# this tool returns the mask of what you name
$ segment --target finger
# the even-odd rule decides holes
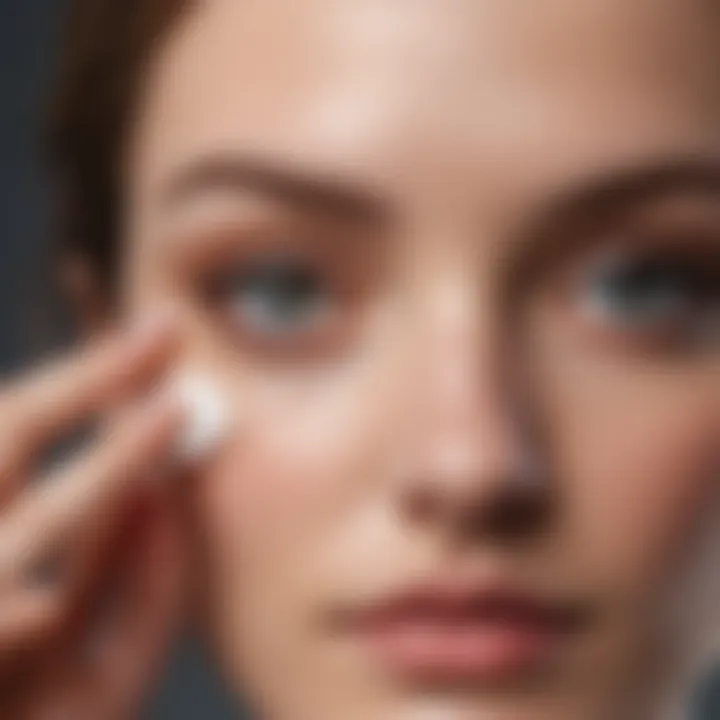
[[[35,665],[42,654],[51,653],[54,647],[61,647],[72,635],[75,628],[84,625],[84,613],[102,589],[113,566],[118,564],[118,549],[134,532],[130,522],[134,519],[133,507],[126,503],[118,507],[115,518],[92,517],[86,527],[74,537],[59,560],[65,561],[59,569],[53,568],[37,577],[32,577],[25,583],[5,584],[4,592],[0,596],[0,671],[10,663],[17,665],[17,658],[35,658]]]
[[[44,684],[52,689],[46,695],[46,705],[56,709],[62,705],[72,718],[104,718],[108,720],[132,717],[154,676],[175,629],[183,603],[182,537],[172,512],[155,502],[137,517],[132,538],[124,543],[122,568],[111,584],[105,583],[105,592],[113,597],[110,613],[105,603],[86,609],[86,617],[95,618],[91,624],[86,621],[76,628],[73,651],[56,658]]]
[[[25,651],[30,647],[42,643],[50,631],[55,625],[58,619],[58,605],[50,594],[40,593],[18,593],[12,597],[3,599],[0,603],[0,659],[4,664],[8,658]]]
[[[167,468],[170,454],[182,421],[183,412],[178,400],[168,395],[157,395],[132,411],[123,423],[113,429],[109,438],[88,454],[61,471],[57,477],[24,493],[7,513],[0,527],[0,581],[13,582],[26,580],[35,567],[66,548],[68,543],[92,523],[111,522],[120,505],[136,487],[148,482],[148,477]]]
[[[54,633],[60,619],[56,599],[50,595],[17,593],[13,598],[4,598],[0,606],[0,705],[3,709],[2,716],[12,718],[28,717],[27,713],[21,709],[26,707],[26,700],[37,695],[42,683],[38,682],[40,675],[37,660],[40,649],[47,645],[48,638]]]
[[[96,707],[103,704],[101,715],[108,718],[122,718],[133,717],[147,690],[159,671],[166,652],[178,628],[184,607],[186,577],[184,564],[183,537],[178,517],[168,505],[158,505],[141,536],[139,552],[129,559],[119,596],[120,611],[101,639],[96,649],[95,683],[98,699]]]
[[[9,479],[41,446],[90,414],[101,410],[145,385],[168,360],[173,346],[174,324],[172,313],[166,312],[152,318],[126,335],[105,340],[80,356],[58,361],[31,377],[6,389],[0,396],[0,478]]]
[[[102,557],[80,593],[73,599],[72,606],[63,621],[62,630],[49,645],[45,642],[41,653],[35,653],[32,676],[24,685],[24,707],[28,720],[111,720],[111,704],[98,684],[98,640],[106,637],[110,621],[116,617],[121,582],[146,549],[146,527],[149,519],[150,501],[157,495],[156,491],[134,497],[126,508],[122,519],[113,530]]]

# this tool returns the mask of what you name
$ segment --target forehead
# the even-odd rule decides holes
[[[144,183],[154,183],[193,154],[247,150],[365,175],[369,181],[406,185],[436,178],[446,186],[453,176],[465,183],[472,172],[475,186],[543,182],[596,166],[662,154],[685,154],[717,150],[720,6],[705,0],[406,0],[204,0],[188,11],[153,64],[133,157]]]

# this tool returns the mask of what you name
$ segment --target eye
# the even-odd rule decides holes
[[[711,259],[662,253],[654,255],[626,256],[614,257],[597,264],[585,278],[583,292],[585,307],[605,325],[627,333],[661,336],[678,341],[707,341],[709,332],[712,340],[717,340],[720,292],[718,267]]]
[[[242,267],[226,275],[220,284],[216,299],[221,300],[230,319],[247,332],[281,339],[286,336],[316,332],[332,318],[334,307],[333,292],[321,270],[305,260],[292,257],[268,257],[249,261]]]

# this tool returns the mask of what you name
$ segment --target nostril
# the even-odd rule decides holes
[[[547,526],[551,513],[552,498],[548,483],[536,477],[518,473],[489,476],[481,472],[470,476],[450,478],[433,473],[417,476],[406,485],[403,502],[404,514],[409,521],[416,524],[433,525],[445,535],[452,535],[463,542],[492,542],[505,545],[523,541],[537,535]]]
[[[519,542],[537,535],[545,527],[550,515],[550,495],[538,484],[516,483],[504,489],[492,503],[488,503],[481,512],[481,517],[470,518],[465,531],[473,534],[479,533],[501,543]]]

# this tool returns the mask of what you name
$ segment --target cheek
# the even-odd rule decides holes
[[[616,363],[581,363],[564,366],[562,374],[554,374],[548,406],[551,410],[558,467],[559,495],[567,510],[561,515],[582,557],[578,559],[608,588],[633,595],[651,593],[672,578],[687,559],[695,530],[708,520],[707,513],[714,511],[719,490],[718,408],[713,387],[706,376],[693,377],[691,373],[664,373]]]
[[[666,566],[680,555],[717,486],[713,471],[715,445],[704,413],[676,405],[656,408],[652,416],[634,416],[628,408],[627,423],[611,424],[607,418],[593,444],[592,438],[583,438],[578,450],[585,448],[588,457],[596,457],[592,467],[586,467],[587,488],[578,488],[578,516],[610,562],[617,563],[625,578],[651,578],[665,572]]]
[[[304,571],[325,548],[342,534],[342,530],[386,475],[381,467],[389,456],[393,442],[393,428],[398,427],[397,412],[403,403],[387,402],[394,375],[388,366],[378,363],[371,368],[355,366],[287,376],[248,377],[238,384],[238,403],[241,397],[244,417],[227,449],[205,472],[198,489],[204,532],[219,583],[246,584],[244,600],[251,603],[251,596],[264,602]],[[253,585],[248,596],[247,584]]]
[[[356,408],[354,413],[336,402],[315,397],[300,413],[289,401],[266,406],[254,413],[251,427],[239,434],[210,479],[207,490],[212,496],[212,513],[220,529],[238,536],[237,551],[245,550],[248,558],[266,559],[268,555],[280,553],[288,546],[288,536],[295,536],[295,542],[302,542],[303,526],[310,533],[318,519],[342,505],[344,496],[359,484],[365,473],[363,467],[364,449],[373,442]]]

